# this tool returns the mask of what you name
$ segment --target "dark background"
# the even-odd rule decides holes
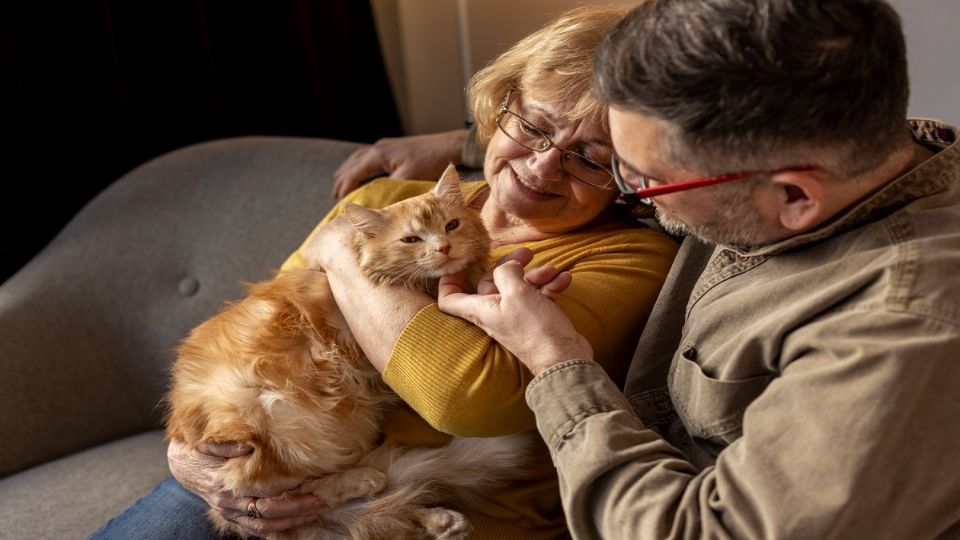
[[[89,199],[130,169],[167,151],[204,140],[245,135],[280,135],[334,138],[366,142],[401,133],[398,117],[384,69],[369,3],[365,0],[168,0],[100,1],[0,0],[0,150],[0,283],[37,253]]]

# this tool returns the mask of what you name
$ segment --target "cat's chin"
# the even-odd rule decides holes
[[[439,278],[443,276],[453,274],[463,270],[467,267],[462,260],[451,260],[437,267],[430,272],[430,278]]]

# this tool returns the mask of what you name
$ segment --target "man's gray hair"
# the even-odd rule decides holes
[[[666,129],[664,150],[671,162],[695,170],[720,172],[743,168],[769,168],[810,163],[854,177],[875,167],[908,136],[905,120],[909,89],[904,38],[898,13],[884,0],[650,0],[631,11],[607,37],[594,64],[593,85],[598,96],[612,106],[660,120]]]

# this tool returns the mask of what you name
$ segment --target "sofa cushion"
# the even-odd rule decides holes
[[[0,538],[47,539],[84,538],[101,527],[169,475],[166,458],[166,444],[161,431],[152,431],[102,445],[59,459],[0,480],[0,499],[3,503],[3,524],[0,528]]]

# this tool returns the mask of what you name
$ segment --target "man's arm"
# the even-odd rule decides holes
[[[564,508],[575,538],[933,538],[960,524],[960,484],[951,480],[960,472],[955,424],[960,415],[960,373],[953,352],[960,348],[960,329],[947,320],[894,311],[842,311],[796,330],[784,341],[781,353],[782,372],[744,412],[741,437],[721,451],[714,465],[698,471],[682,454],[642,424],[618,390],[560,319],[554,305],[536,298],[514,267],[495,273],[497,294],[464,297],[446,280],[441,287],[440,307],[476,322],[539,374],[527,389],[527,398],[559,472]],[[686,376],[701,377],[700,383],[728,384],[692,370]],[[706,406],[689,399],[677,406]]]

